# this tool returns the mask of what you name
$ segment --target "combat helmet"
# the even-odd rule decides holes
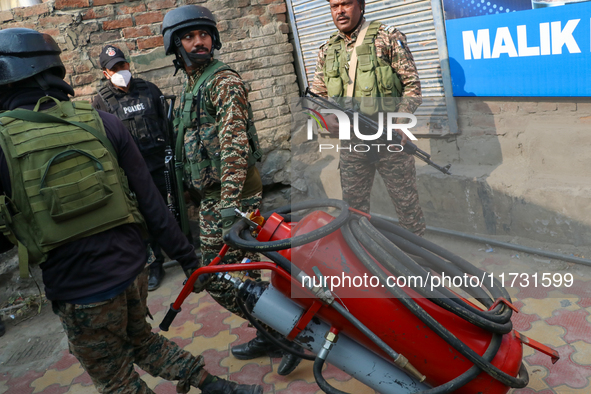
[[[165,51],[167,55],[175,54],[177,58],[175,65],[180,68],[178,63],[181,59],[188,66],[197,64],[209,59],[212,56],[215,49],[221,49],[222,45],[214,15],[206,7],[195,5],[186,5],[172,10],[167,13],[163,19],[162,30]],[[188,54],[184,49],[181,43],[181,34],[190,28],[203,28],[211,34],[213,43],[211,52],[205,59],[202,55],[192,54]]]
[[[26,79],[43,73],[47,71],[61,79],[65,78],[66,70],[59,56],[61,51],[58,45],[50,35],[41,33],[31,29],[21,28],[11,28],[0,30],[0,85],[4,85]]]

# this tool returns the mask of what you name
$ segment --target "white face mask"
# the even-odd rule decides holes
[[[112,75],[110,79],[113,84],[120,87],[127,87],[130,81],[132,75],[130,71],[126,70],[122,70]]]

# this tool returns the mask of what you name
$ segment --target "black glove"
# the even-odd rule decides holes
[[[225,208],[220,211],[222,220],[222,239],[224,239],[233,225],[240,219],[236,214],[234,210],[236,208]]]
[[[204,290],[205,290],[207,285],[212,282],[214,278],[214,274],[201,274],[195,282],[194,284],[193,291],[195,293],[199,293]],[[196,269],[195,268],[192,268],[184,270],[186,276],[188,280],[192,274]]]

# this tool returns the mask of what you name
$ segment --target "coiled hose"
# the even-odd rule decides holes
[[[419,257],[426,267],[434,272],[461,276],[466,274],[479,277],[486,273],[458,256],[388,221],[373,217],[369,219],[349,214],[348,205],[343,201],[325,199],[305,202],[281,207],[273,212],[283,215],[301,210],[314,208],[335,207],[341,210],[339,216],[327,225],[308,233],[284,240],[261,243],[255,240],[246,229],[246,223],[233,226],[227,239],[229,245],[246,250],[262,253],[271,259],[294,276],[299,269],[274,251],[300,246],[317,240],[339,229],[351,249],[372,275],[378,277],[381,283],[415,315],[450,345],[474,364],[468,371],[448,382],[435,388],[424,390],[419,394],[444,394],[451,393],[468,383],[483,371],[509,387],[520,388],[527,386],[529,379],[526,369],[522,363],[518,377],[514,377],[500,370],[490,363],[500,347],[502,335],[511,331],[511,309],[502,303],[487,312],[466,303],[454,293],[445,288],[430,290],[417,285],[414,290],[434,303],[473,324],[493,333],[492,339],[485,353],[481,356],[472,350],[434,319],[400,288],[385,285],[389,275],[402,276],[418,275],[425,279],[431,273],[405,253]],[[479,287],[463,287],[465,291],[490,309],[495,299],[502,297],[510,302],[510,295],[494,277],[490,286],[484,286],[490,293]],[[314,366],[315,377],[320,387],[329,394],[342,394],[343,392],[329,385],[320,373],[324,360],[316,359]],[[355,325],[363,326],[353,315],[347,316],[347,309],[336,307],[338,311]],[[373,260],[373,256],[387,271],[382,270]],[[266,219],[272,212],[264,215]],[[365,333],[373,340],[370,333]]]

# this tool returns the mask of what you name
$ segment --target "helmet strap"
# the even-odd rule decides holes
[[[183,63],[188,68],[197,66],[202,65],[210,61],[213,56],[214,48],[212,47],[210,54],[200,54],[188,53],[184,48],[178,35],[175,35],[174,39],[174,43],[177,48],[175,52],[176,58],[173,62],[175,66],[175,76],[179,69],[183,68],[182,65]]]
[[[44,73],[42,73],[34,75],[34,78],[37,83],[42,90],[46,91],[50,88],[48,83],[45,79],[44,77]]]

